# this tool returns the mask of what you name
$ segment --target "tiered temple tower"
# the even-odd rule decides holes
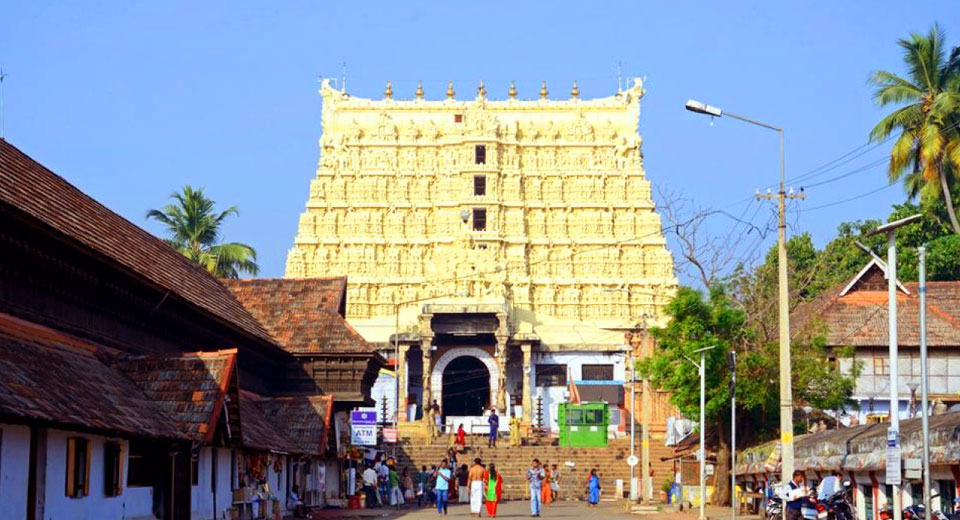
[[[444,386],[430,376],[450,349],[467,349],[490,369],[490,402],[502,407],[516,386],[513,404],[522,404],[529,421],[533,354],[539,351],[571,352],[622,351],[623,332],[656,321],[678,283],[644,172],[638,124],[642,84],[636,79],[632,87],[607,98],[582,100],[575,83],[568,100],[550,100],[545,83],[537,100],[518,100],[512,83],[506,100],[489,100],[482,82],[473,101],[455,100],[452,83],[444,101],[426,101],[419,86],[413,100],[395,100],[389,83],[383,100],[356,98],[323,82],[321,158],[286,266],[286,277],[348,276],[347,319],[366,339],[391,347],[393,338],[400,343],[401,401],[416,393],[422,402],[441,398]],[[513,353],[522,353],[522,373],[509,373],[506,366]],[[415,367],[407,363],[409,348],[422,350]],[[408,376],[419,369],[419,380]]]

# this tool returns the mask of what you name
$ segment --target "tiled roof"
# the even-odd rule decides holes
[[[218,352],[189,354],[176,357],[129,357],[117,363],[117,368],[124,372],[165,414],[173,419],[179,429],[191,440],[208,442],[212,440],[217,420],[221,412],[223,399],[234,373],[236,350],[227,350]]]
[[[884,346],[888,345],[888,295],[886,290],[879,290],[871,284],[858,285],[841,297],[842,287],[835,288],[817,299],[799,306],[791,315],[791,335],[826,332],[827,345],[853,347]],[[927,344],[932,347],[960,346],[960,281],[927,282]],[[902,284],[909,294],[898,291],[897,319],[898,327],[898,343],[903,346],[919,347],[919,290],[916,281]]]
[[[67,426],[133,435],[174,438],[184,438],[180,431],[136,385],[105,363],[111,353],[104,348],[68,335],[0,313],[0,416],[23,419]]]
[[[287,351],[296,354],[374,353],[374,349],[342,316],[345,295],[346,279],[342,277],[330,278],[292,279],[266,279],[222,280],[225,284],[254,317],[258,320]]]
[[[286,453],[302,453],[301,449],[283,435],[278,426],[269,420],[261,406],[261,398],[253,393],[240,391],[240,413],[242,425],[242,444],[246,447],[256,449]]]
[[[257,337],[269,340],[268,334],[214,277],[154,236],[120,216],[90,197],[7,142],[0,138],[0,200],[126,268],[163,289],[169,291],[229,324]]]
[[[327,435],[332,411],[332,396],[301,396],[269,398],[261,400],[259,404],[268,419],[279,428],[282,434],[296,446],[296,452],[317,455],[323,455],[326,450]]]

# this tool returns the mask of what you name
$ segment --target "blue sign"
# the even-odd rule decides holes
[[[377,425],[377,411],[351,411],[351,425]]]

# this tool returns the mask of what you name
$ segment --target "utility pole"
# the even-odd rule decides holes
[[[792,188],[788,194],[785,187],[784,136],[784,129],[731,113],[695,100],[689,100],[685,106],[687,110],[712,117],[726,116],[777,132],[779,136],[780,173],[779,188],[777,194],[768,193],[764,195],[757,192],[757,199],[778,199],[779,224],[778,229],[779,340],[779,384],[781,447],[781,481],[787,481],[794,469],[793,422],[793,403],[792,396],[789,312],[789,296],[787,275],[786,238],[786,221],[785,212],[787,199],[805,199],[804,193],[794,194]]]
[[[786,482],[794,470],[793,422],[792,375],[789,316],[789,295],[787,271],[786,236],[786,199],[805,199],[805,193],[794,194],[792,188],[788,194],[785,188],[784,143],[783,130],[759,123],[755,123],[778,131],[780,143],[780,180],[777,194],[756,194],[757,200],[777,198],[778,204],[778,287],[779,325],[779,369],[781,449],[781,481]]]
[[[925,246],[918,247],[919,273],[920,335],[921,376],[922,442],[923,449],[922,454],[923,476],[923,497],[924,511],[931,511],[930,467],[929,444],[928,364],[928,354],[926,336],[926,278],[925,257],[926,253]]]
[[[729,354],[730,376],[731,412],[731,467],[730,471],[731,485],[731,516],[732,520],[736,520],[738,505],[736,494],[736,396],[736,350],[731,350]]]

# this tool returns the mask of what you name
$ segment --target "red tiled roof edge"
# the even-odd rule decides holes
[[[205,443],[212,443],[216,425],[223,407],[223,402],[228,389],[231,377],[234,377],[237,353],[237,348],[224,351],[219,351],[220,355],[226,354],[228,358],[226,369],[224,371],[223,379],[219,383],[219,390],[204,437]]]
[[[276,346],[272,338],[220,282],[206,271],[184,257],[158,238],[100,203],[7,141],[0,139],[0,180],[9,178],[10,182],[0,182],[0,201],[38,221],[70,240],[113,262],[134,275],[173,293],[229,327],[233,327]],[[126,239],[136,240],[141,248],[138,259],[131,258],[128,247],[121,255],[117,244],[106,241],[101,236],[99,241],[84,235],[93,221],[106,227],[126,234]],[[71,219],[56,213],[72,210]],[[168,268],[174,272],[164,272]]]

